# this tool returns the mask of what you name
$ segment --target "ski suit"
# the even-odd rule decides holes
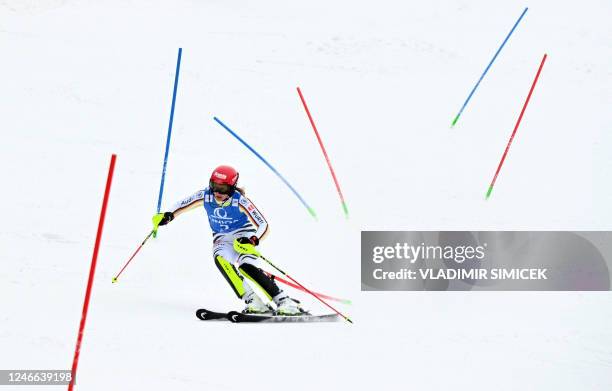
[[[270,300],[282,292],[273,280],[266,275],[263,271],[255,265],[256,256],[248,254],[240,254],[233,249],[233,240],[242,237],[250,238],[255,235],[259,240],[263,239],[268,231],[268,223],[262,214],[248,198],[240,191],[235,191],[227,200],[220,202],[216,200],[211,190],[207,187],[178,202],[171,210],[174,214],[203,205],[213,234],[213,258],[216,265],[239,298],[243,297],[249,288],[245,286],[243,277],[247,277],[261,288]]]

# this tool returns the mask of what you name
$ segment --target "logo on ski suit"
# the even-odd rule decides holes
[[[213,214],[214,217],[221,220],[232,220],[232,218],[228,217],[228,212],[225,208],[219,207],[214,209]]]
[[[215,233],[224,233],[233,231],[250,224],[247,215],[241,211],[239,205],[239,200],[241,196],[240,192],[235,192],[225,207],[220,207],[216,202],[209,188],[207,188],[205,192],[205,197],[204,208],[207,214],[211,230]]]

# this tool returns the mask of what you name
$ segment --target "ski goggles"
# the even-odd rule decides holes
[[[215,183],[211,181],[209,184],[210,188],[213,193],[218,193],[223,194],[230,195],[235,191],[235,187],[231,185],[227,184],[221,184]]]

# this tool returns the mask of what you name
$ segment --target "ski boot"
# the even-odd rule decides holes
[[[274,314],[278,316],[291,316],[310,315],[310,313],[306,311],[300,306],[300,301],[290,298],[286,293],[282,292],[275,297],[273,299],[277,306],[277,308]]]
[[[259,314],[272,315],[274,312],[273,308],[268,304],[264,303],[255,292],[251,291],[244,297],[244,301],[246,305],[245,309],[242,312],[246,314]]]

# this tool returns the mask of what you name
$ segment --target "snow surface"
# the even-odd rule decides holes
[[[612,390],[612,298],[610,293],[448,292],[360,292],[359,230],[481,230],[492,229],[611,230],[612,10],[611,2],[442,0],[424,2],[376,1],[172,1],[0,0],[0,96],[3,223],[0,227],[0,368],[70,368],[110,154],[119,154],[79,366],[77,390],[296,390],[331,389]],[[147,233],[156,204],[178,46],[184,50],[164,199],[165,207],[205,185],[211,169],[222,162],[238,166],[243,186],[271,223],[271,232],[261,251],[310,288],[354,300],[353,306],[338,306],[355,320],[355,324],[236,325],[196,321],[195,308],[230,309],[240,305],[212,263],[209,227],[201,212],[182,216],[147,244],[115,285],[110,281]],[[267,157],[319,213],[316,223],[281,182],[211,119],[217,116]],[[345,194],[352,218],[345,221],[328,171],[296,92],[300,85],[317,122]],[[489,202],[483,198],[544,53],[550,55]],[[453,129],[448,127],[478,77],[525,6],[530,9]],[[325,312],[324,308],[298,292],[313,312]]]

